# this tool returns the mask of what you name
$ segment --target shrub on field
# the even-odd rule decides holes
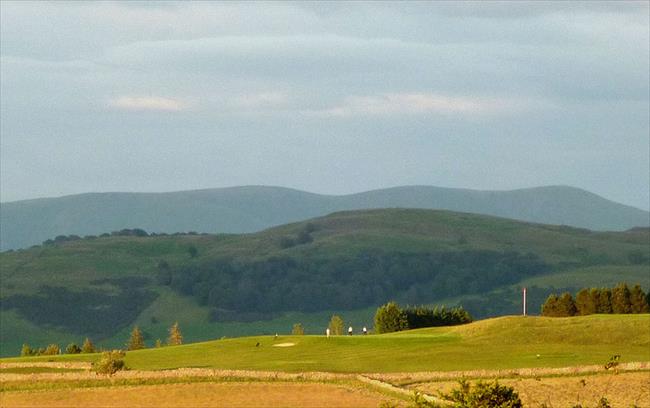
[[[60,349],[59,345],[55,344],[49,344],[46,348],[42,353],[44,355],[56,355],[60,353]]]
[[[340,335],[344,334],[344,323],[343,319],[339,316],[337,315],[333,315],[329,323],[328,328],[329,328],[332,335]]]
[[[304,328],[302,324],[300,323],[295,323],[293,326],[292,331],[292,335],[304,335]]]
[[[20,356],[30,356],[34,354],[34,352],[29,345],[25,343],[25,344],[22,345],[21,352]]]
[[[81,351],[83,353],[93,353],[96,351],[94,345],[90,339],[88,338],[86,338],[82,346]]]
[[[67,345],[66,349],[66,353],[69,354],[77,354],[81,353],[81,348],[75,343],[71,343]]]
[[[611,408],[611,406],[607,398],[603,396],[601,398],[596,406],[596,408]]]
[[[450,394],[443,394],[441,397],[453,403],[453,407],[460,408],[522,408],[523,406],[518,394],[512,387],[502,385],[497,382],[485,382],[479,381],[472,387],[469,382],[462,380],[459,383],[459,388],[452,390]]]
[[[125,353],[120,350],[112,350],[114,351],[103,352],[100,361],[94,362],[92,366],[94,371],[99,374],[103,374],[112,375],[118,371],[126,369],[124,361]]]

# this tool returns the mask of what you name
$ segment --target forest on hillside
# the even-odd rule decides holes
[[[351,310],[380,304],[401,294],[418,303],[430,302],[438,298],[468,294],[481,293],[500,286],[514,283],[524,278],[548,272],[550,268],[537,255],[484,250],[467,250],[425,253],[410,253],[375,251],[364,251],[352,258],[300,259],[284,256],[247,263],[224,259],[175,268],[162,261],[159,265],[157,276],[159,284],[168,285],[180,294],[194,297],[199,304],[214,308],[214,320],[226,319],[234,311],[264,314],[287,311]]]

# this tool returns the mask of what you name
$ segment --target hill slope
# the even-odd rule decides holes
[[[0,254],[1,350],[4,355],[16,353],[23,341],[41,344],[56,339],[64,343],[88,335],[114,346],[126,340],[131,323],[143,327],[148,341],[166,337],[165,330],[175,320],[182,322],[188,341],[223,335],[286,332],[294,322],[303,322],[309,332],[320,332],[333,311],[344,312],[345,320],[357,326],[371,326],[374,307],[392,298],[404,303],[463,303],[476,317],[516,313],[520,310],[519,291],[522,282],[537,282],[529,288],[530,310],[536,312],[549,291],[595,285],[626,280],[650,287],[648,269],[650,230],[641,228],[626,232],[595,232],[575,228],[526,223],[494,217],[444,211],[393,209],[341,212],[303,222],[280,226],[254,234],[226,235],[110,236],[59,243]]]
[[[624,230],[637,226],[646,226],[650,224],[649,212],[613,202],[583,190],[569,187],[555,186],[506,191],[485,191],[419,186],[399,187],[341,196],[330,196],[277,187],[250,186],[217,189],[161,193],[97,193],[2,203],[0,214],[0,246],[2,250],[28,247],[59,235],[86,235],[137,227],[154,232],[196,231],[214,233],[242,233],[259,231],[274,226],[324,215],[335,211],[380,208],[409,208],[440,209],[476,213],[549,224],[561,224],[597,230]]]
[[[261,336],[219,340],[178,346],[127,352],[126,363],[132,369],[155,370],[191,367],[256,370],[278,370],[292,372],[318,371],[363,373],[499,369],[572,366],[605,363],[612,355],[620,354],[623,362],[650,360],[650,331],[642,329],[650,324],[650,315],[597,315],[571,318],[509,317],[484,320],[461,326],[432,328],[382,335],[356,336],[281,336],[276,339],[272,336]],[[55,358],[63,361],[94,360],[99,355],[68,355]],[[10,359],[2,361],[28,361],[51,360],[51,356],[24,359]],[[293,344],[288,347],[274,347],[274,344]]]

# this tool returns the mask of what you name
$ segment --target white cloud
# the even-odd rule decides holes
[[[237,108],[246,109],[269,108],[285,107],[288,101],[288,97],[285,93],[279,92],[263,92],[259,93],[247,94],[238,96],[232,99],[231,105]]]
[[[146,97],[123,96],[118,98],[114,99],[109,102],[109,107],[123,110],[138,111],[180,111],[185,109],[189,106],[182,101],[176,99],[150,96]]]
[[[350,96],[345,98],[342,103],[334,107],[316,112],[321,115],[327,116],[342,117],[357,115],[392,115],[415,114],[453,114],[476,115],[504,114],[523,111],[533,106],[549,105],[538,101],[529,101],[512,98],[499,98],[464,96],[450,96],[437,94],[417,93],[388,93],[374,96]]]

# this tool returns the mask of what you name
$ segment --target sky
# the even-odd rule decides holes
[[[335,2],[50,2],[0,2],[0,201],[6,201],[89,192],[120,191],[170,191],[243,185],[278,185],[327,194],[343,194],[399,185],[429,185],[490,190],[499,190],[549,185],[568,185],[583,188],[612,200],[647,209],[650,204],[650,2],[413,2],[409,3]]]

